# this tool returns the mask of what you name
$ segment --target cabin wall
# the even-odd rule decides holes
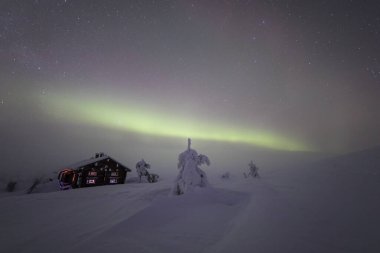
[[[84,166],[78,168],[74,170],[75,172],[75,179],[72,183],[72,188],[88,187],[112,184],[124,184],[127,174],[127,168],[119,164],[113,160],[109,158],[105,158],[105,159],[88,164]]]

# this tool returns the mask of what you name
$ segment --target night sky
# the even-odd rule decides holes
[[[186,147],[186,137],[192,137],[195,147],[201,147],[200,152],[212,154],[211,161],[219,159],[247,159],[243,164],[254,158],[257,150],[293,152],[306,151],[329,153],[343,153],[380,145],[380,1],[142,1],[0,0],[0,122],[3,168],[45,168],[64,165],[85,158],[94,152],[103,151],[128,163],[132,167],[141,157],[159,163],[163,159],[172,159],[175,168],[176,155]]]

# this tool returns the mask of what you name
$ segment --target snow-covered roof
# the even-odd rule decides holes
[[[65,168],[78,169],[87,165],[100,161],[107,159],[110,159],[124,167],[129,171],[131,171],[128,167],[119,162],[115,159],[107,155],[103,155],[101,156],[84,160],[81,161],[70,165],[65,167]]]
[[[97,158],[92,158],[80,161],[80,162],[75,163],[68,166],[66,167],[76,169],[90,164],[93,163],[109,158],[109,156],[105,155]]]

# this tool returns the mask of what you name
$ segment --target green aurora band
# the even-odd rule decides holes
[[[94,125],[105,127],[111,129],[127,131],[138,133],[164,137],[185,138],[189,137],[200,140],[240,143],[278,150],[295,151],[314,151],[311,147],[303,143],[279,136],[268,132],[251,129],[241,129],[224,125],[209,121],[204,121],[188,117],[179,118],[177,113],[171,116],[160,113],[144,107],[126,103],[120,104],[113,102],[102,100],[82,98],[78,99],[70,98],[67,96],[57,96],[48,98],[48,105],[44,107],[49,115],[53,115],[59,119],[73,122],[81,124]]]

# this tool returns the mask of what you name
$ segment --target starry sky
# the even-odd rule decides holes
[[[263,150],[288,152],[343,153],[380,145],[380,3],[376,1],[182,1],[19,0],[0,0],[0,112],[2,157],[7,167],[51,167],[82,159],[96,151],[104,151],[129,160],[131,168],[143,155],[147,161],[173,158],[175,165],[177,155],[186,145],[186,137],[192,137],[204,153],[211,152],[214,159],[252,159]],[[45,159],[34,159],[41,153]]]

